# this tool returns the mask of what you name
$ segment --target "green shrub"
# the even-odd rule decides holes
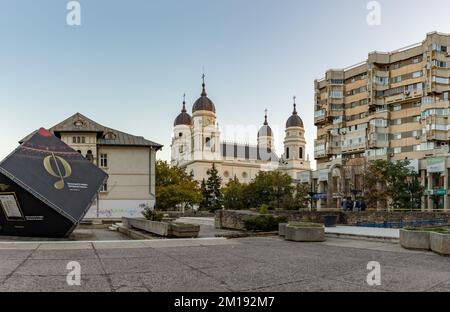
[[[157,210],[156,209],[146,208],[142,213],[145,218],[150,221],[160,222],[163,220],[164,216],[164,214]]]
[[[269,213],[269,206],[266,204],[262,204],[259,209],[259,213],[263,215],[265,215]]]
[[[279,223],[287,223],[287,217],[275,217],[271,215],[260,215],[255,217],[254,217],[244,220],[244,223],[246,230],[256,232],[267,232],[274,231],[278,230],[278,227]]]

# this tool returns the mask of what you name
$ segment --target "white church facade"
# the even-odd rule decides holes
[[[300,175],[310,171],[310,163],[306,153],[306,146],[304,124],[297,111],[294,98],[294,109],[286,123],[284,145],[284,153],[280,156],[276,154],[274,146],[274,134],[268,122],[267,111],[264,122],[257,134],[257,145],[223,142],[220,138],[221,132],[219,126],[214,103],[207,95],[204,81],[203,80],[201,97],[193,104],[192,115],[187,112],[185,100],[180,114],[175,118],[171,148],[171,165],[185,168],[188,172],[193,174],[195,180],[200,181],[207,178],[207,172],[214,163],[224,184],[235,178],[244,183],[248,183],[261,171],[268,171],[279,170],[287,173],[295,180],[299,179]]]

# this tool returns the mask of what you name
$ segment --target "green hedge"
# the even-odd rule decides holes
[[[244,223],[246,230],[250,231],[259,232],[264,232],[277,231],[279,223],[287,223],[288,220],[287,217],[275,217],[271,215],[260,215],[255,217],[254,217],[244,220]]]

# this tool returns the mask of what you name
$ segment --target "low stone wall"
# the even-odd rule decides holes
[[[275,211],[271,212],[275,216],[286,216],[290,222],[297,221],[306,221],[316,223],[324,223],[324,216],[329,215],[338,215],[337,223],[343,225],[357,225],[364,222],[371,223],[396,222],[418,221],[422,220],[445,219],[450,220],[450,213],[438,212],[408,212],[410,211],[398,212],[372,211],[358,212],[327,211],[309,212],[311,211]],[[221,210],[216,212],[215,219],[215,224],[216,228],[222,229],[245,230],[244,220],[258,215],[258,213],[250,211]]]
[[[215,214],[210,212],[204,211],[199,211],[195,212],[191,211],[187,212],[171,211],[162,211],[163,214],[167,215],[171,218],[190,217],[208,218],[207,217],[211,218],[215,216]]]
[[[422,221],[438,219],[442,218],[445,219],[450,220],[450,213],[440,212],[400,211],[389,212],[379,211],[366,211],[362,212],[341,212],[341,224],[354,225],[364,222],[376,223],[389,222],[399,222],[418,221]]]

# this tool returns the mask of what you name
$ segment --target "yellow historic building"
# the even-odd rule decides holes
[[[79,113],[77,113],[49,129],[53,134],[106,172],[109,176],[108,182],[103,187],[102,191],[98,194],[97,199],[87,214],[85,218],[99,218],[103,219],[114,218],[121,218],[122,216],[141,217],[141,211],[146,207],[153,207],[155,203],[155,168],[156,154],[163,146],[142,137],[129,134],[101,125]]]

